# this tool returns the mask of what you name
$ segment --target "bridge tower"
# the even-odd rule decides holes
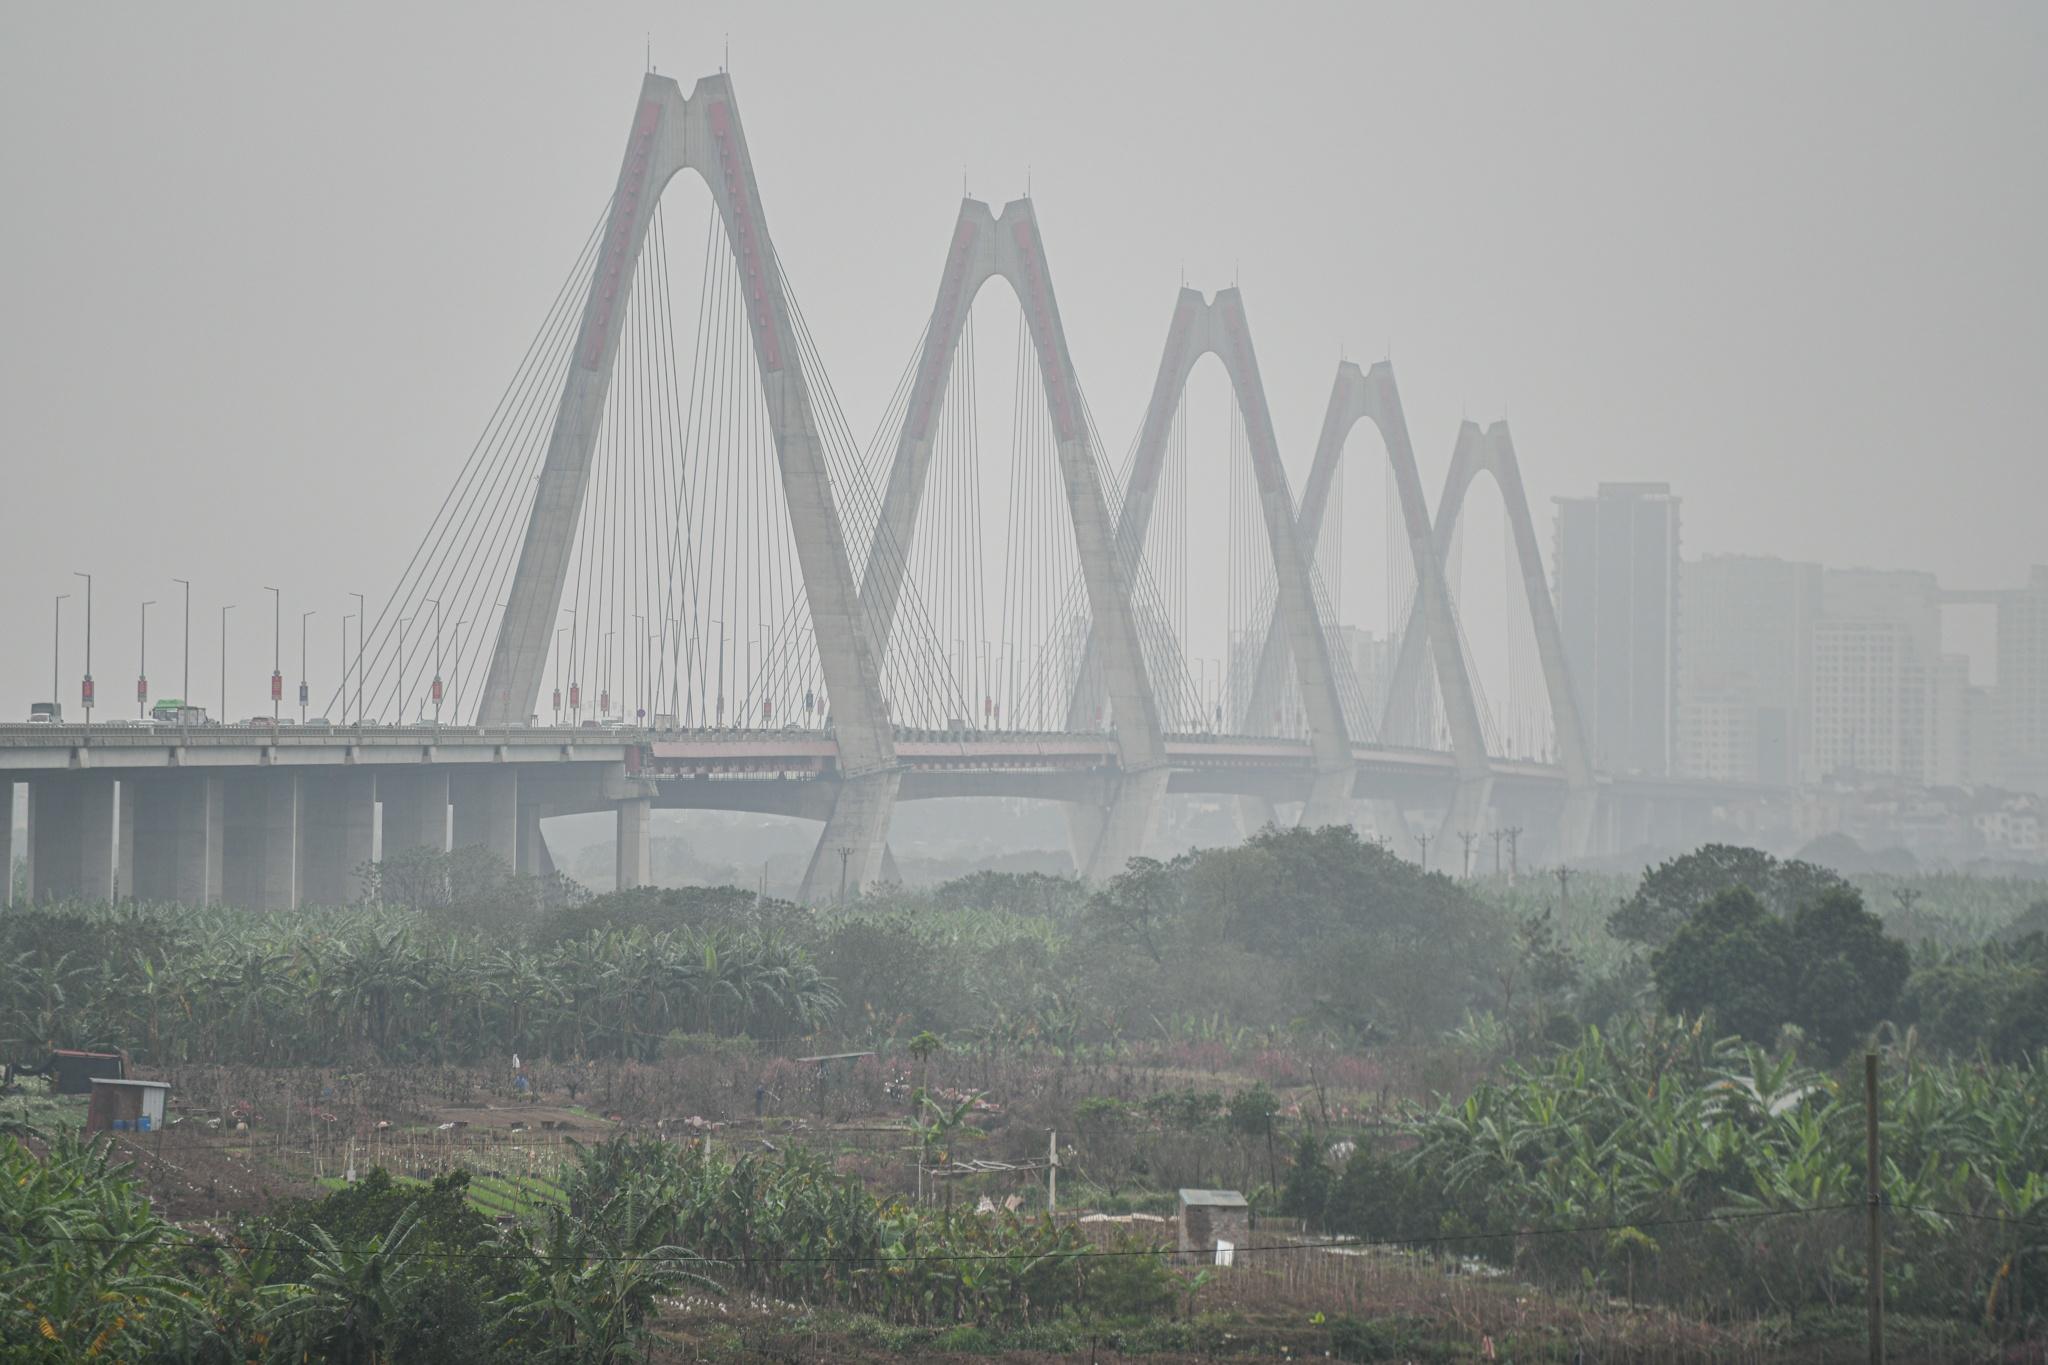
[[[1165,738],[1144,660],[1132,598],[1129,563],[1118,554],[1116,533],[1100,476],[1074,364],[1067,345],[1034,208],[1028,198],[1009,202],[998,215],[983,201],[964,200],[920,355],[861,586],[862,606],[885,634],[893,627],[932,455],[935,424],[973,300],[984,284],[1000,276],[1016,292],[1037,357],[1092,623],[1091,639],[1099,642],[1121,771],[1105,804],[1076,819],[1076,863],[1090,881],[1106,880],[1143,849],[1167,783]]]
[[[856,584],[802,365],[797,337],[729,78],[722,73],[699,80],[688,98],[675,81],[649,72],[641,91],[492,659],[478,719],[485,725],[524,722],[535,712],[569,566],[569,557],[617,356],[630,288],[659,196],[678,171],[695,170],[711,192],[747,298],[746,314],[824,678],[832,700],[839,755],[839,780],[831,811],[805,881],[805,897],[813,900],[844,878],[854,888],[878,876],[900,772],[882,699],[879,646],[861,618]]]
[[[1578,703],[1568,671],[1562,638],[1523,481],[1506,421],[1495,422],[1483,431],[1469,420],[1462,427],[1434,520],[1432,552],[1440,579],[1444,575],[1467,494],[1481,473],[1491,476],[1501,494],[1532,622],[1566,790],[1561,817],[1560,848],[1565,857],[1582,857],[1590,850],[1598,804],[1598,785]],[[1393,671],[1389,727],[1409,722],[1426,643],[1434,650],[1435,641],[1420,618],[1425,604],[1419,596],[1400,637]]]
[[[1143,553],[1166,456],[1169,433],[1195,365],[1206,356],[1215,355],[1225,369],[1241,414],[1275,571],[1277,603],[1270,636],[1292,656],[1301,687],[1314,759],[1312,785],[1299,822],[1305,827],[1351,823],[1351,801],[1356,765],[1345,721],[1325,627],[1314,601],[1309,553],[1315,537],[1301,534],[1266,400],[1240,291],[1234,287],[1218,292],[1212,301],[1193,288],[1180,291],[1126,486],[1117,531],[1118,554],[1125,564],[1135,564]],[[1091,673],[1084,666],[1070,712],[1070,723],[1094,709],[1085,687]]]
[[[1370,419],[1379,430],[1394,479],[1404,532],[1413,556],[1417,585],[1415,609],[1424,629],[1414,636],[1429,647],[1442,685],[1458,777],[1456,792],[1433,844],[1438,851],[1431,864],[1452,865],[1445,833],[1481,828],[1491,797],[1492,771],[1468,666],[1459,637],[1442,559],[1436,552],[1426,500],[1391,365],[1382,360],[1363,372],[1354,361],[1340,363],[1298,514],[1298,543],[1312,547],[1319,537],[1348,435],[1360,421]],[[1277,618],[1262,649],[1253,695],[1254,707],[1269,707],[1277,698],[1283,675],[1283,650]],[[1383,717],[1382,734],[1398,733]]]

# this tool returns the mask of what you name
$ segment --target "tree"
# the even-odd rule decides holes
[[[1794,982],[1790,931],[1746,885],[1725,889],[1688,918],[1667,943],[1652,954],[1653,971],[1664,1007],[1674,1013],[1699,1014],[1711,1012],[1721,1029],[1754,1041],[1769,1042],[1787,1016]]]
[[[1839,1059],[1861,1042],[1878,1023],[1892,1016],[1910,972],[1909,954],[1903,942],[1887,937],[1880,918],[1866,909],[1859,894],[1850,888],[1833,889],[1794,910],[1788,924],[1796,977],[1789,1015],[1829,1059]]]
[[[1749,890],[1764,908],[1782,917],[1829,891],[1846,889],[1848,884],[1829,870],[1797,860],[1781,861],[1759,850],[1713,843],[1669,861],[1646,873],[1634,894],[1609,917],[1608,928],[1617,937],[1656,948],[1664,946],[1699,909],[1731,887],[1739,886]]]
[[[1154,859],[1137,857],[1090,901],[1089,918],[1104,938],[1136,945],[1156,964],[1163,963],[1162,947],[1166,940],[1174,887],[1167,866]]]

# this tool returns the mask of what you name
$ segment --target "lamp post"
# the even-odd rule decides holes
[[[51,705],[61,711],[60,688],[61,630],[61,603],[68,598],[69,594],[56,594],[54,601],[55,622],[53,629],[53,647]]]
[[[83,578],[86,583],[85,669],[81,685],[81,700],[85,723],[90,723],[95,699],[91,663],[92,631],[92,600],[93,576],[89,573],[75,571],[74,576]]]
[[[228,709],[226,705],[227,647],[228,631],[227,613],[234,609],[233,604],[222,606],[221,613],[220,646],[221,650],[219,708],[220,723],[227,724]]]
[[[317,610],[309,610],[301,613],[301,677],[298,689],[299,706],[301,711],[300,724],[306,723],[306,713],[309,697],[309,687],[306,679],[307,671],[307,622],[311,616],[317,614]]]
[[[569,650],[570,656],[568,698],[572,726],[580,723],[580,683],[578,675],[580,632],[580,617],[577,609],[564,608],[562,612],[571,616]]]
[[[147,608],[155,604],[153,600],[146,600],[141,603],[141,620],[137,688],[138,719],[145,718],[147,711],[147,695],[148,689],[146,663],[147,625]]]
[[[555,633],[555,674],[552,700],[553,722],[556,727],[560,726],[563,701],[561,682],[562,636],[567,633],[568,628],[558,628]]]
[[[276,727],[280,712],[282,691],[281,656],[281,590],[275,587],[266,587],[274,596],[274,661],[273,672],[270,682],[270,696],[273,703],[273,728]]]
[[[405,718],[403,713],[406,696],[405,665],[406,636],[409,624],[408,619],[400,617],[398,621],[398,655],[397,704],[397,724],[405,725]]]
[[[189,670],[190,658],[190,622],[191,584],[189,580],[174,578],[173,581],[182,585],[184,589],[183,651],[180,701],[181,705],[191,705],[190,674]]]
[[[356,618],[355,613],[347,613],[340,620],[340,645],[338,658],[340,682],[341,721],[346,726],[348,717],[347,676],[348,672],[347,627],[348,623]]]
[[[456,712],[458,725],[461,719],[460,692],[461,670],[463,663],[463,654],[462,633],[464,625],[471,624],[466,617],[454,624],[455,656],[450,673],[450,694],[451,702]]]
[[[434,724],[437,729],[440,725],[443,688],[441,662],[442,629],[441,622],[441,603],[439,599],[423,599],[423,604],[430,605],[434,608],[434,673],[430,690],[430,694],[434,709]]]
[[[367,623],[365,596],[359,593],[350,593],[358,604],[358,611],[355,615],[358,631],[357,670],[357,709],[356,723],[359,728],[364,722],[363,701],[363,655],[365,627]],[[344,664],[344,718],[346,713],[346,670]]]

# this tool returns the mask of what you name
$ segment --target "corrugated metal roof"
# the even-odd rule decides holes
[[[1240,1192],[1232,1190],[1198,1189],[1180,1189],[1178,1193],[1181,1204],[1185,1206],[1224,1207],[1247,1207],[1247,1200]]]

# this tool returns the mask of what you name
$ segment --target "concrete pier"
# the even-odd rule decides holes
[[[115,777],[91,772],[63,772],[38,775],[29,780],[28,826],[29,897],[33,901],[65,900],[104,901],[112,900],[117,794]]]
[[[616,889],[622,890],[645,886],[651,882],[650,850],[649,842],[652,802],[646,798],[619,802],[617,813]]]
[[[520,780],[516,770],[495,766],[481,771],[457,771],[450,776],[450,796],[453,806],[453,848],[482,847],[503,861],[508,869],[518,867],[520,819]]]
[[[299,777],[297,773],[273,771],[245,776],[228,785],[224,798],[225,834],[222,898],[226,903],[250,909],[283,910],[297,908],[297,839],[299,824]]]
[[[360,871],[373,860],[376,807],[376,779],[369,772],[347,771],[302,774],[298,804],[299,898],[301,905],[335,906],[355,903],[361,896]]]
[[[420,847],[443,853],[448,847],[449,776],[445,770],[437,769],[416,774],[381,773],[377,780],[377,796],[381,809],[381,858],[387,860],[397,854]]]

